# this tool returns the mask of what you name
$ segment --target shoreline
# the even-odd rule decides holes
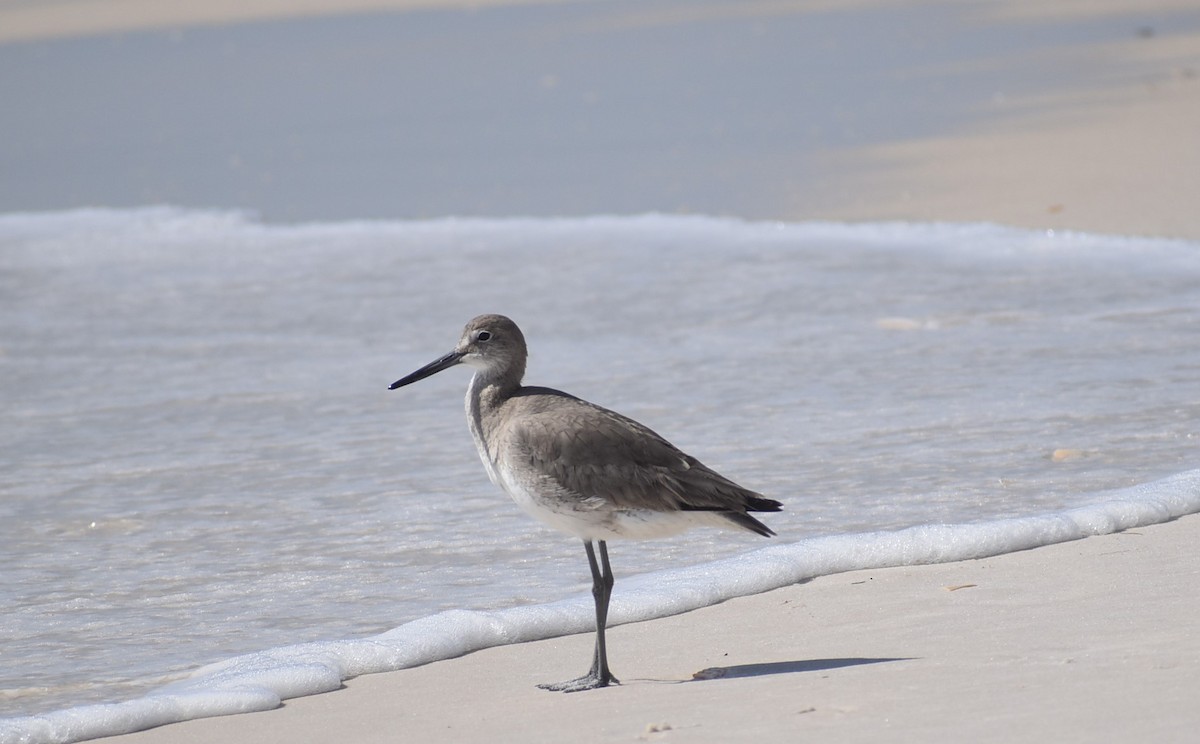
[[[772,740],[787,735],[832,736],[847,743],[892,738],[920,741],[951,737],[997,743],[1038,737],[1061,741],[1185,740],[1200,722],[1200,711],[1190,704],[1200,643],[1184,620],[1200,611],[1200,596],[1184,589],[1200,576],[1190,549],[1200,537],[1200,517],[1192,514],[1171,522],[975,560],[841,573],[657,620],[617,626],[609,630],[611,659],[622,686],[574,695],[549,694],[534,685],[556,675],[570,674],[590,652],[591,633],[492,648],[398,672],[371,674],[348,680],[340,691],[289,700],[273,711],[189,721],[109,739],[115,744],[180,744],[217,740],[387,743],[400,734],[417,740],[494,741],[499,737],[550,743],[584,735],[589,741],[688,741]]]
[[[438,689],[460,685],[480,726],[462,728],[454,740],[491,741],[497,732],[531,738],[509,703],[515,698],[544,711],[536,724],[548,742],[568,737],[582,709],[600,726],[611,712],[607,704],[579,709],[544,701],[624,695],[619,724],[659,709],[693,712],[685,728],[703,727],[726,739],[750,723],[673,686],[688,682],[788,679],[799,673],[821,672],[819,679],[851,685],[838,694],[873,697],[891,691],[896,679],[850,669],[902,663],[907,696],[882,722],[868,715],[842,720],[853,708],[820,696],[824,681],[791,690],[818,696],[802,713],[833,712],[838,732],[878,739],[882,723],[920,731],[922,687],[947,685],[951,691],[938,714],[945,726],[986,740],[1006,741],[1008,727],[991,739],[971,729],[979,685],[990,689],[987,705],[1007,711],[1023,704],[1017,693],[1067,683],[1055,677],[1057,667],[1085,660],[1095,666],[1076,681],[1105,676],[1105,684],[1070,701],[1078,718],[1097,722],[1126,681],[1109,667],[1130,663],[1140,702],[1129,710],[1133,717],[1161,703],[1158,685],[1185,690],[1194,665],[1186,661],[1200,645],[1187,635],[1188,623],[1154,624],[1147,618],[1191,616],[1200,598],[1163,589],[1200,573],[1187,548],[1200,533],[1200,469],[1114,493],[1113,499],[1064,511],[978,523],[919,526],[896,531],[830,536],[770,547],[711,563],[621,581],[610,619],[614,663],[624,683],[618,688],[565,697],[538,690],[535,675],[560,674],[589,655],[591,606],[586,594],[544,605],[480,612],[458,611],[427,617],[371,638],[294,645],[226,659],[139,700],[52,713],[0,731],[0,742],[73,741],[114,735],[167,744],[220,737],[340,742],[348,730],[362,742],[389,741],[399,732],[435,736],[439,726],[467,714],[459,697]],[[1065,741],[1060,708],[1033,707],[1019,723],[1029,736],[1048,730]],[[1024,660],[1015,666],[988,656],[979,670],[958,661],[994,651],[998,643]],[[953,593],[981,588],[981,603],[937,603],[931,586]],[[791,732],[787,717],[756,722],[766,737]],[[1000,640],[972,631],[981,624],[1005,628]],[[1167,727],[1193,725],[1191,717],[1163,716]],[[881,656],[880,640],[894,649],[922,649]],[[727,692],[731,703],[747,704],[738,687]],[[1123,539],[1163,534],[1167,538],[1127,543]],[[385,726],[360,730],[362,720],[385,721]],[[783,694],[771,686],[752,698]],[[1040,618],[1032,629],[1026,613]],[[1112,625],[1125,612],[1128,623]]]
[[[849,174],[838,186],[838,203],[822,203],[814,212],[802,207],[797,214],[847,220],[987,221],[1028,228],[1200,239],[1200,220],[1188,205],[1200,203],[1200,186],[1193,174],[1200,172],[1200,148],[1187,146],[1193,122],[1200,121],[1200,34],[1171,40],[1135,39],[1109,45],[1096,53],[1125,60],[1128,67],[1150,67],[1133,80],[1086,91],[1061,91],[1045,98],[1001,100],[995,106],[1012,118],[933,137],[897,141],[826,156],[830,168]]]

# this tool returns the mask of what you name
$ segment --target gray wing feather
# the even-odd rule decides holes
[[[748,504],[762,496],[743,488],[700,463],[645,426],[619,414],[561,393],[553,406],[542,410],[537,397],[515,398],[508,402],[525,407],[520,416],[512,417],[513,429],[505,439],[515,445],[532,470],[579,499],[602,498],[617,509],[632,508],[660,511],[701,510],[746,512]]]

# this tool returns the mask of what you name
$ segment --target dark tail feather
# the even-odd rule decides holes
[[[715,511],[739,527],[756,533],[765,537],[776,536],[775,532],[762,522],[746,513],[746,511],[767,512],[777,512],[782,510],[784,504],[775,500],[756,495],[746,495],[744,501],[744,511],[732,511],[723,509],[719,507],[700,507],[683,504],[680,508],[685,511]]]
[[[747,529],[765,537],[773,537],[776,533],[763,523],[745,513],[739,512],[728,512],[724,515],[740,527]],[[746,511],[769,512],[776,512],[781,511],[783,506],[781,502],[771,499],[756,495],[746,497],[745,505]]]
[[[721,512],[721,515],[738,526],[766,537],[774,536],[776,533],[763,523],[748,514],[739,512]]]
[[[783,506],[781,502],[771,499],[759,496],[751,496],[746,499],[746,508],[748,511],[771,512],[777,512],[782,510]]]

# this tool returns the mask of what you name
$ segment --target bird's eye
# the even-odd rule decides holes
[[[481,342],[485,342],[489,340],[493,335],[488,331],[484,330],[479,332],[476,336],[476,340]]]

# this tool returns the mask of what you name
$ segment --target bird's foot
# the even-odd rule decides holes
[[[598,673],[591,670],[589,673],[581,677],[563,682],[539,684],[539,688],[551,691],[562,692],[576,692],[604,687],[611,685],[619,685],[620,681],[608,672]]]

